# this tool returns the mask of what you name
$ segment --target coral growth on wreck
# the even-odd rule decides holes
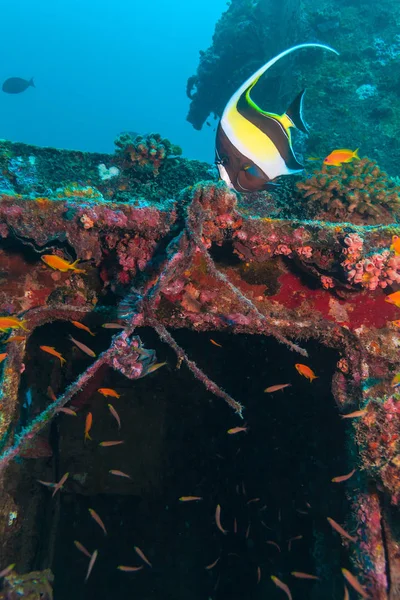
[[[397,393],[383,401],[373,400],[368,403],[366,412],[358,422],[356,426],[356,439],[361,449],[360,453],[363,461],[363,467],[374,479],[378,478],[391,497],[392,502],[397,506],[400,502],[400,397]]]
[[[181,155],[182,151],[180,147],[172,144],[169,140],[162,138],[160,134],[137,135],[134,137],[129,133],[123,133],[114,141],[117,148],[117,154],[121,155],[124,159],[124,165],[126,169],[130,163],[132,167],[135,167],[142,171],[155,177],[159,174],[160,169],[168,157]]]
[[[357,224],[392,223],[400,213],[400,189],[388,175],[380,169],[375,161],[364,158],[336,167],[323,164],[321,168],[312,172],[306,180],[297,183],[297,187],[303,198],[307,200],[307,209],[314,218],[328,221],[351,222]]]
[[[0,476],[6,476],[16,457],[32,455],[46,436],[46,426],[70,401],[79,405],[79,393],[89,389],[108,367],[132,380],[140,379],[159,367],[154,351],[146,349],[136,334],[139,327],[149,327],[176,353],[178,369],[182,364],[212,393],[223,400],[239,415],[252,404],[244,398],[245,407],[230,394],[230,379],[224,385],[211,379],[173,337],[167,328],[272,336],[294,351],[292,362],[308,360],[303,342],[311,338],[339,352],[340,359],[331,385],[339,413],[351,412],[370,402],[367,412],[359,421],[356,437],[348,420],[348,441],[353,452],[351,464],[359,470],[357,482],[363,494],[370,494],[360,466],[383,487],[394,503],[399,501],[395,469],[398,461],[397,401],[387,383],[387,364],[398,370],[398,348],[397,307],[386,302],[386,287],[400,283],[400,266],[392,238],[400,233],[397,225],[368,227],[289,218],[268,218],[246,199],[229,190],[223,182],[203,181],[189,184],[167,200],[136,197],[136,180],[142,166],[119,154],[118,171],[106,178],[116,157],[87,160],[97,178],[77,177],[52,182],[53,193],[35,198],[8,191],[0,196],[1,263],[4,271],[14,275],[5,281],[0,296],[0,316],[19,315],[30,329],[17,340],[4,342],[3,393],[7,399],[0,421]],[[74,368],[67,388],[58,387],[50,405],[44,402],[18,429],[21,374],[30,369],[30,356],[36,356],[35,328],[58,321],[65,330],[69,322],[81,322],[87,317],[89,328],[113,319],[111,326],[123,329],[108,339],[99,335],[88,343],[97,343],[95,359],[88,368],[71,353],[68,357]],[[155,178],[152,165],[147,176],[154,192],[165,195],[164,180],[179,175],[170,165],[177,160],[194,181],[196,166],[182,158],[161,164],[159,175]],[[42,254],[53,254],[70,262],[79,259],[79,273],[50,270],[41,259]],[[380,378],[383,402],[364,397],[363,384],[368,377]],[[45,160],[37,162],[36,177],[41,186],[48,180]],[[109,201],[122,184],[126,186],[126,201]],[[376,577],[370,584],[371,590],[384,589],[385,582]],[[367,425],[370,412],[376,415],[377,427]],[[363,554],[370,560],[376,555],[368,547]]]

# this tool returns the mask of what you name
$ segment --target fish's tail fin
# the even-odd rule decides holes
[[[358,154],[359,148],[357,148],[353,153],[353,158],[356,159],[360,160],[360,158]]]
[[[34,82],[34,78],[32,77],[29,81],[29,86],[36,88],[34,87],[36,87]]]
[[[70,266],[70,269],[77,273],[86,273],[86,271],[81,269],[76,268],[76,265],[79,263],[80,259],[75,260]]]
[[[20,320],[19,326],[20,324],[20,328],[21,328],[25,331],[29,331],[29,329],[24,325],[28,322],[26,320],[22,320],[21,322]]]
[[[295,127],[305,133],[308,133],[308,128],[304,121],[303,114],[303,101],[306,90],[304,89],[297,95],[288,108],[286,112],[286,116],[288,117]]]

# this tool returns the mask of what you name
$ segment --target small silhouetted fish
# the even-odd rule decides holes
[[[33,77],[29,80],[21,79],[23,78],[14,77],[6,80],[3,84],[2,88],[3,92],[11,94],[18,94],[23,92],[30,87],[35,87]]]

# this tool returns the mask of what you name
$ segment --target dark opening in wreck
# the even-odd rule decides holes
[[[26,532],[31,531],[30,551],[26,556],[25,571],[53,568],[56,599],[127,597],[132,594],[142,599],[191,598],[257,598],[263,591],[273,598],[280,596],[269,576],[273,574],[289,582],[295,598],[336,599],[344,586],[339,567],[350,566],[347,549],[327,521],[328,515],[340,523],[349,522],[352,495],[357,487],[356,478],[346,483],[332,484],[331,478],[351,471],[353,449],[346,432],[347,423],[340,418],[330,388],[339,354],[312,341],[306,345],[317,379],[311,383],[295,372],[296,355],[271,338],[261,336],[197,333],[176,329],[174,336],[201,368],[208,366],[208,375],[245,406],[244,420],[248,431],[229,435],[226,430],[243,424],[223,402],[210,394],[184,366],[177,371],[175,354],[148,329],[137,330],[144,344],[155,349],[159,360],[167,360],[167,365],[150,376],[132,382],[110,368],[103,371],[70,402],[77,408],[77,417],[61,413],[41,435],[50,440],[54,457],[35,460],[21,459],[15,469],[25,474],[8,478],[8,491],[26,515],[19,543],[26,545]],[[22,375],[20,395],[32,397],[31,414],[43,409],[49,383],[58,396],[91,361],[72,346],[67,335],[73,331],[72,324],[57,322],[36,329],[27,346],[26,368]],[[38,345],[51,344],[51,339],[66,340],[58,348],[69,363],[61,370],[56,359],[42,358]],[[83,586],[88,560],[73,544],[78,539],[91,553],[97,548],[99,555],[90,580]],[[134,545],[142,549],[154,567],[130,574],[117,571],[117,565],[143,565],[143,561],[135,554]],[[52,498],[52,491],[36,481],[58,481],[66,471],[70,475],[61,493]],[[89,342],[97,354],[109,344],[110,332],[100,330]],[[86,413],[93,413],[92,440],[83,443]],[[295,580],[289,572],[298,571],[319,575],[320,581]],[[100,386],[115,389],[121,398],[105,398],[95,390]],[[221,505],[221,521],[228,534],[224,535],[216,528],[214,516],[217,504]],[[89,507],[100,515],[107,529],[107,537],[89,515]],[[290,388],[267,394],[263,389],[277,383],[292,383]],[[120,447],[100,448],[99,442],[106,440],[125,440]],[[106,405],[112,402],[121,420],[121,431]],[[180,496],[202,496],[198,502],[179,502]],[[108,473],[113,468],[130,475],[131,480]],[[220,557],[218,564],[210,572],[204,568]]]

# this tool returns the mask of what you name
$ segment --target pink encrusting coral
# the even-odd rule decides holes
[[[307,259],[310,259],[312,256],[313,250],[311,246],[302,246],[295,248],[296,253],[301,257],[303,257]]]
[[[321,279],[322,287],[325,289],[331,289],[335,287],[335,284],[332,277],[321,275]]]
[[[348,281],[352,283],[362,285],[360,286],[371,291],[375,291],[378,287],[385,288],[395,283],[400,283],[400,257],[392,254],[389,250],[384,250],[380,253],[374,253],[365,258],[360,259],[359,255],[353,254],[347,254],[347,258],[342,262],[342,266],[346,269]]]
[[[138,270],[143,272],[153,255],[156,244],[156,240],[148,240],[138,235],[130,236],[126,234],[116,243],[116,249],[118,258],[118,262],[124,272],[128,273],[129,277],[133,278]]]

